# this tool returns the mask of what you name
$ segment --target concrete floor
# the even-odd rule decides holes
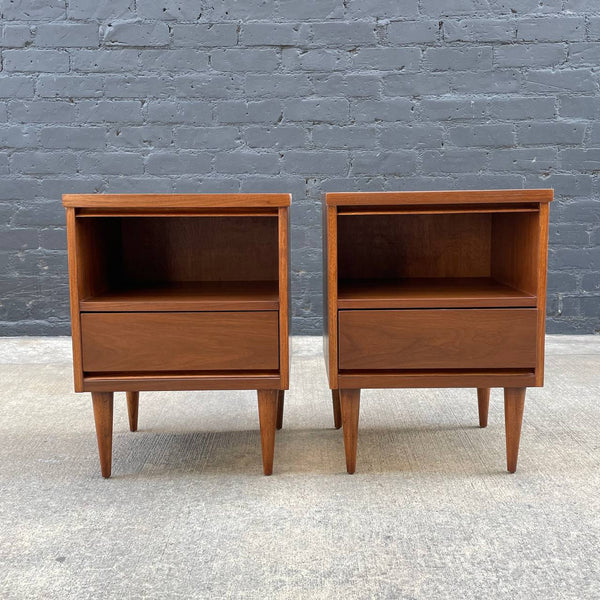
[[[274,476],[262,477],[255,393],[247,392],[161,392],[143,394],[140,403],[140,432],[128,433],[124,394],[117,394],[112,480],[100,477],[89,394],[73,394],[68,338],[0,338],[0,599],[272,598],[533,599],[600,599],[600,337],[548,337],[545,387],[528,390],[518,473],[506,473],[501,390],[493,390],[488,429],[478,429],[475,390],[368,390],[363,393],[357,474],[346,476],[341,432],[332,428],[331,405],[318,338],[295,338],[291,389],[287,396],[284,428],[277,436]]]

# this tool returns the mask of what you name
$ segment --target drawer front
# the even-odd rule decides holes
[[[83,370],[87,372],[166,371],[275,370],[279,369],[278,328],[278,311],[265,311],[261,312],[191,312],[169,313],[81,313],[81,322]]]
[[[536,363],[536,309],[438,309],[432,310],[339,310],[339,370],[416,369],[473,369],[496,368],[534,368]]]

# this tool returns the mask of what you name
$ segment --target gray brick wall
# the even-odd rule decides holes
[[[187,0],[0,0],[0,331],[4,334],[61,334],[69,332],[64,217],[59,196],[64,192],[219,192],[290,191],[294,196],[292,215],[293,312],[295,333],[319,333],[321,318],[320,197],[324,191],[468,188],[555,187],[557,199],[551,209],[548,322],[549,332],[590,333],[600,331],[600,106],[600,2],[596,0],[357,0],[226,0],[210,3]]]

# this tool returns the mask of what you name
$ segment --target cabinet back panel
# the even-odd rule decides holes
[[[380,279],[406,277],[490,277],[491,233],[491,214],[426,215],[351,215],[338,217],[338,271],[340,279]]]
[[[146,219],[133,217],[122,219],[123,275],[126,280],[136,282],[169,281],[191,281],[278,280],[278,237],[277,220],[269,217],[219,217],[179,218],[175,217]]]

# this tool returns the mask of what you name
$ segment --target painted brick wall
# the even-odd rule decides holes
[[[600,330],[600,99],[600,2],[594,0],[225,0],[210,3],[197,0],[0,0],[0,330],[4,335],[68,333],[67,287],[64,218],[59,196],[64,192],[178,192],[289,191],[294,194],[292,243],[294,332],[319,333],[321,318],[320,197],[324,191],[464,188],[555,187],[557,198],[551,211],[548,331],[585,334]]]

